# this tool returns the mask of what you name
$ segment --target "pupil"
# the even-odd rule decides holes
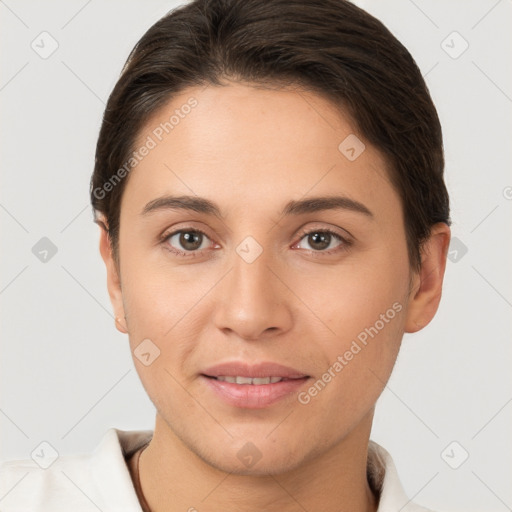
[[[315,244],[317,249],[324,249],[329,246],[330,240],[330,236],[332,236],[328,233],[314,233],[310,235],[310,242],[313,247],[315,247]]]
[[[185,249],[189,250],[193,250],[198,248],[201,244],[201,234],[196,232],[183,232],[180,237],[180,243]]]

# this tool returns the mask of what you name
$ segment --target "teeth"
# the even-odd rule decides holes
[[[284,379],[281,377],[273,377],[255,378],[251,378],[239,376],[217,376],[217,380],[228,382],[230,383],[243,384],[262,385],[267,384],[276,383]]]
[[[270,376],[265,378],[253,378],[252,380],[252,384],[258,385],[265,384],[270,384],[271,380]]]

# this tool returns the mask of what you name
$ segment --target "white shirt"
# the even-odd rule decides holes
[[[142,512],[125,458],[151,439],[153,431],[125,431],[110,427],[94,451],[90,454],[61,456],[48,466],[51,461],[51,447],[43,447],[33,455],[35,459],[39,457],[44,469],[32,459],[7,461],[0,464],[0,511],[5,512],[107,512]],[[433,512],[409,501],[400,483],[394,463],[389,453],[378,444],[370,440],[368,454],[368,473],[380,493],[378,512]],[[199,503],[196,508],[201,511]]]

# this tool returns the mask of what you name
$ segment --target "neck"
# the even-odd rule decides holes
[[[200,458],[173,433],[163,419],[158,414],[152,441],[142,453],[139,463],[140,480],[143,494],[152,512],[206,512],[233,509],[242,512],[252,512],[256,510],[275,512],[314,510],[345,512],[376,512],[378,499],[372,493],[366,477],[368,443],[373,415],[373,409],[368,417],[340,442],[319,455],[309,459],[298,467],[284,473],[264,475],[243,475],[226,472],[212,466]]]

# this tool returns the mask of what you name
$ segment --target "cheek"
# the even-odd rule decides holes
[[[207,299],[218,280],[217,274],[211,271],[200,272],[186,266],[171,269],[160,264],[154,265],[137,258],[135,253],[130,259],[125,259],[125,265],[122,269],[123,297],[132,352],[136,355],[137,346],[145,339],[149,339],[160,349],[161,355],[154,363],[154,370],[164,366],[169,369],[182,367],[202,336],[202,332],[207,326],[207,319],[212,315],[206,315],[204,311]],[[141,378],[150,378],[155,372],[141,374]]]
[[[370,404],[381,392],[392,370],[401,344],[406,317],[409,270],[407,258],[402,255],[388,255],[380,251],[367,259],[346,267],[339,267],[326,279],[318,280],[320,287],[309,280],[303,280],[303,286],[298,292],[308,297],[307,304],[322,322],[324,335],[318,337],[316,343],[318,351],[326,356],[328,363],[320,371],[321,377],[329,381],[326,402],[344,403],[344,407],[364,407],[366,402]],[[366,392],[361,396],[361,389]]]
[[[197,320],[197,308],[208,287],[206,279],[192,280],[176,274],[169,275],[169,271],[143,265],[131,264],[138,259],[135,258],[126,264],[124,269],[123,298],[127,320],[131,352],[138,375],[147,393],[158,410],[167,408],[170,397],[175,397],[182,410],[192,407],[182,387],[185,383],[182,371],[201,336],[201,330],[204,326]]]
[[[334,432],[348,432],[371,410],[386,385],[396,360],[402,339],[405,311],[400,301],[379,304],[375,303],[371,307],[361,308],[353,301],[347,301],[345,311],[340,314],[335,325],[337,335],[317,341],[317,351],[327,356],[328,363],[321,367],[310,385],[298,397],[299,403],[303,405],[305,414],[303,418],[308,428],[315,429],[316,417],[329,417],[330,421],[324,424],[318,436],[327,438]]]
[[[172,268],[165,265],[165,259],[161,257],[160,251],[145,251],[139,250],[127,241],[123,248],[126,256],[121,255],[121,273],[123,297],[126,311],[129,318],[129,327],[133,330],[147,329],[155,336],[161,337],[165,333],[181,318],[185,316],[192,307],[206,287],[208,280],[203,277],[195,276],[196,272],[187,266]]]
[[[386,299],[381,296],[377,299],[352,294],[349,298],[338,300],[336,310],[331,313],[328,324],[331,335],[317,340],[318,350],[327,356],[328,365],[321,371],[343,376],[336,381],[345,391],[352,389],[356,391],[365,388],[372,382],[379,387],[379,380],[386,381],[392,369],[400,347],[405,325],[405,306],[402,301],[391,295]]]
[[[317,276],[303,277],[297,280],[296,294],[304,298],[307,304],[336,339],[345,342],[357,338],[359,334],[364,338],[365,329],[369,329],[376,324],[380,331],[390,331],[389,326],[399,331],[403,324],[403,315],[398,313],[406,309],[409,276],[407,260],[403,258],[389,257],[380,250],[379,253],[353,263],[334,268],[327,274],[320,272]]]

